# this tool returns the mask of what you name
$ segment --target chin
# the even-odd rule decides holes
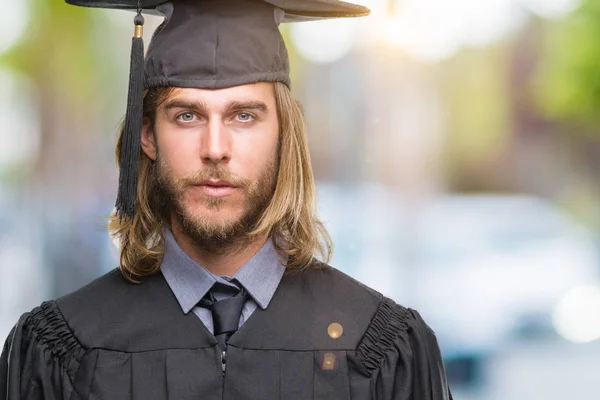
[[[193,210],[187,210],[186,215],[189,219],[195,223],[204,225],[207,224],[217,226],[224,226],[234,224],[240,220],[242,214],[241,210],[232,210],[230,207],[210,208],[204,207],[197,207]]]

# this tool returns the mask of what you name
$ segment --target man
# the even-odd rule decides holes
[[[72,294],[41,305],[21,318],[6,341],[0,362],[0,399],[336,399],[450,400],[450,396],[435,336],[416,311],[406,309],[314,258],[319,255],[327,262],[331,249],[327,232],[315,216],[315,191],[301,107],[290,94],[287,53],[277,26],[282,21],[365,15],[365,8],[331,0],[294,1],[222,0],[152,1],[144,2],[77,0],[75,4],[121,8],[157,8],[167,17],[154,36],[146,56],[143,95],[139,82],[141,13],[137,15],[127,114],[117,149],[121,173],[117,210],[111,217],[109,229],[121,244],[121,267]]]

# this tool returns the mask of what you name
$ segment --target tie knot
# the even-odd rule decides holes
[[[200,305],[209,309],[212,313],[214,330],[214,335],[219,336],[225,334],[229,337],[238,329],[239,321],[242,311],[247,299],[247,294],[243,287],[235,292],[235,288],[229,297],[217,301],[213,292],[215,288],[214,286],[201,301]],[[229,290],[233,287],[229,286]]]

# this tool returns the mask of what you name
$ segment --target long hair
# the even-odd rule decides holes
[[[301,105],[292,95],[288,87],[284,83],[273,82],[280,133],[279,171],[273,196],[250,235],[255,236],[266,234],[272,238],[280,253],[288,271],[322,266],[331,260],[332,244],[329,234],[316,215],[316,192],[307,139],[306,127]],[[136,212],[133,219],[121,218],[114,212],[109,216],[108,231],[120,244],[120,269],[125,277],[134,282],[158,270],[164,253],[163,225],[168,223],[160,204],[155,201],[156,181],[154,161],[141,151],[138,173]],[[173,88],[149,89],[144,98],[144,117],[154,126],[156,119],[156,111],[171,95]],[[116,149],[117,165],[122,147],[123,127],[121,127]],[[313,262],[318,255],[322,262]]]

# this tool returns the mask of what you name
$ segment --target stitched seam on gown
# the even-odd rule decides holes
[[[336,352],[334,351],[345,352],[351,352],[356,349],[350,348],[323,348],[297,349],[275,348],[265,348],[243,347],[238,346],[228,343],[227,346],[242,350],[259,351],[272,351],[295,352],[314,352],[329,351]]]
[[[388,352],[393,349],[395,341],[401,332],[405,332],[408,327],[406,320],[409,315],[408,309],[398,305],[390,299],[384,298],[356,350],[356,357],[371,374],[379,368],[385,357]]]
[[[160,352],[168,350],[201,350],[211,348],[218,346],[217,343],[213,345],[209,345],[201,347],[169,347],[152,349],[142,350],[136,350],[128,351],[117,349],[105,347],[97,346],[90,347],[85,351],[90,351],[95,350],[125,354],[138,354],[156,352]]]
[[[85,352],[85,350],[75,337],[57,308],[54,301],[44,302],[44,303],[32,310],[25,325],[27,334],[31,334],[35,339],[43,348],[51,353],[53,357],[57,359],[60,367],[66,370],[67,374],[73,383],[74,377],[72,373],[78,369],[80,361]]]

